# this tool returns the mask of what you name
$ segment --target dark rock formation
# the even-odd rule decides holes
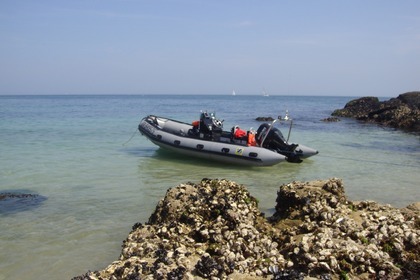
[[[329,122],[339,122],[340,120],[339,118],[335,117],[327,117],[329,118],[325,118],[320,121]]]
[[[392,98],[387,101],[380,102],[377,97],[364,97],[348,102],[343,109],[335,110],[332,114],[332,116],[356,118],[358,120],[376,123],[386,126],[404,130],[406,131],[420,133],[420,92],[410,92],[399,95],[397,98]]]
[[[101,271],[90,272],[72,279],[259,279],[268,278],[274,279],[303,279],[308,276],[326,279],[416,279],[420,272],[419,260],[420,204],[415,204],[401,210],[367,201],[356,203],[347,200],[341,180],[336,179],[308,182],[295,182],[280,186],[277,197],[276,213],[267,220],[258,209],[257,200],[251,196],[244,186],[231,181],[204,179],[199,183],[187,183],[168,190],[164,199],[160,201],[147,224],[136,224],[124,243],[120,258]]]
[[[29,210],[37,207],[41,205],[47,198],[38,194],[25,193],[17,192],[4,192],[0,194],[0,214],[12,214],[21,211]]]
[[[271,122],[275,120],[271,117],[258,117],[254,120],[260,121],[269,122]]]

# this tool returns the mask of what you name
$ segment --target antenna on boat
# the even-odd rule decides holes
[[[288,142],[290,137],[292,127],[293,121],[289,116],[289,113],[287,109],[286,108],[285,118],[284,116],[283,120],[288,121],[290,120],[290,123],[288,135],[286,142]]]
[[[285,121],[289,120],[289,113],[287,109],[285,115],[284,119]]]
[[[281,121],[290,121],[289,131],[288,132],[288,136],[286,142],[288,142],[290,138],[292,126],[293,124],[293,119],[289,117],[289,112],[286,108],[285,116],[284,117],[278,116],[278,119]],[[273,123],[274,125],[274,122]]]

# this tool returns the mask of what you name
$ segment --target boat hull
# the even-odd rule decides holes
[[[192,125],[164,118],[153,116],[149,116],[141,120],[138,130],[152,142],[163,149],[168,150],[186,156],[200,158],[208,160],[223,162],[228,164],[232,164],[252,166],[271,166],[287,160],[285,156],[271,150],[261,147],[241,145],[230,143],[230,139],[225,139],[221,138],[220,142],[213,141],[199,138],[192,138],[188,136],[188,131],[192,129]]]

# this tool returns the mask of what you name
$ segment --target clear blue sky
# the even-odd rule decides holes
[[[407,91],[420,90],[420,0],[380,0],[325,1],[321,0],[300,1],[262,0],[166,0],[0,0],[0,94],[230,94],[234,88],[237,94],[260,94],[264,87],[269,94],[305,95],[394,96]]]

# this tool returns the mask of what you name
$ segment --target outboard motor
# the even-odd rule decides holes
[[[205,138],[215,138],[220,137],[221,134],[223,129],[223,121],[217,120],[214,113],[212,113],[202,112],[200,116],[200,124],[199,126],[200,138],[202,133],[204,137]]]
[[[295,150],[298,145],[296,144],[288,144],[281,131],[274,127],[270,128],[270,124],[264,123],[258,128],[257,133],[257,142],[260,146],[262,142],[262,147],[270,149],[275,151],[286,156],[288,161],[298,163],[303,161],[300,158],[295,152]],[[268,136],[267,134],[268,131]]]

